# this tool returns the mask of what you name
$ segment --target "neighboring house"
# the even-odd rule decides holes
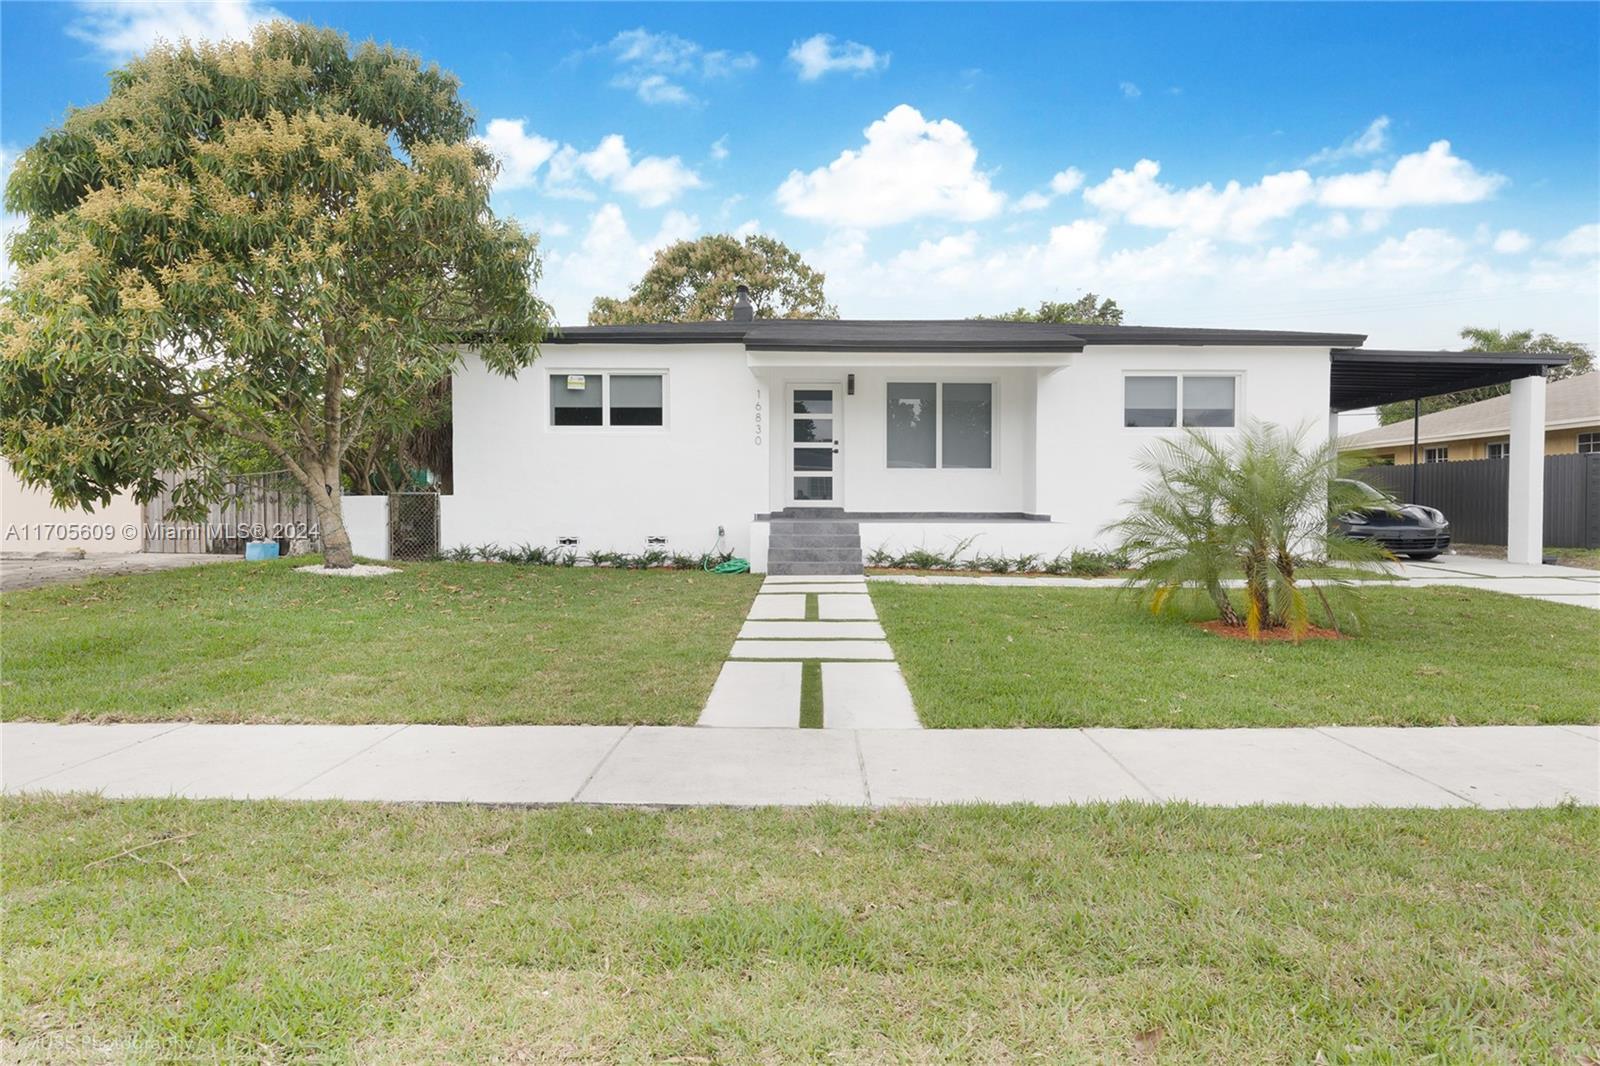
[[[116,495],[109,504],[89,511],[57,508],[52,502],[48,491],[24,487],[6,462],[0,458],[0,550],[9,553],[26,553],[80,551],[91,554],[141,551],[143,547],[143,510],[127,492]]]
[[[1511,398],[1504,395],[1382,426],[1343,437],[1339,442],[1340,452],[1368,452],[1380,463],[1410,464],[1412,460],[1413,426],[1417,425],[1418,457],[1421,462],[1461,461],[1509,456]],[[1552,382],[1547,385],[1544,454],[1600,453],[1600,373],[1591,373]]]
[[[513,380],[493,374],[471,357],[453,381],[454,492],[440,500],[442,545],[568,544],[577,551],[705,551],[718,543],[747,557],[757,571],[818,573],[859,570],[863,550],[966,547],[966,553],[1055,553],[1108,542],[1104,529],[1148,476],[1137,465],[1145,450],[1191,425],[1229,434],[1252,418],[1307,430],[1311,445],[1328,440],[1330,408],[1346,410],[1492,377],[1533,381],[1560,357],[1371,351],[1353,334],[962,321],[752,320],[744,302],[733,321],[570,328],[546,340],[539,362]],[[1538,486],[1517,482],[1511,498],[1527,501]],[[800,516],[833,518],[837,526],[794,522]],[[1543,395],[1527,384],[1516,386],[1529,404]]]

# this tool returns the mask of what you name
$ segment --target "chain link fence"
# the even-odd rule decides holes
[[[424,561],[435,558],[440,554],[440,498],[438,492],[422,491],[418,492],[397,492],[388,494],[388,533],[389,559],[396,561]]]

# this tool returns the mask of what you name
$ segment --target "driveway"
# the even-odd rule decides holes
[[[1479,589],[1600,609],[1600,571],[1553,565],[1533,565],[1512,563],[1505,560],[1452,554],[1427,562],[1405,561],[1399,571],[1409,584],[1417,586],[1450,586]]]
[[[25,554],[21,553],[0,553],[0,591],[8,591],[76,581],[95,576],[108,576],[158,571],[205,564],[238,561],[238,556],[231,555],[139,552],[98,554],[79,557],[62,553]]]

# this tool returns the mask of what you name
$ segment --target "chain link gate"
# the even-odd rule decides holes
[[[441,553],[440,536],[440,497],[436,491],[396,492],[388,494],[388,535],[389,559],[396,561],[427,561],[438,557]]]

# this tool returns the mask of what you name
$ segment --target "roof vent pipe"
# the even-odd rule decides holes
[[[732,322],[751,322],[754,317],[754,307],[750,297],[749,287],[743,283],[737,285],[732,314]]]

